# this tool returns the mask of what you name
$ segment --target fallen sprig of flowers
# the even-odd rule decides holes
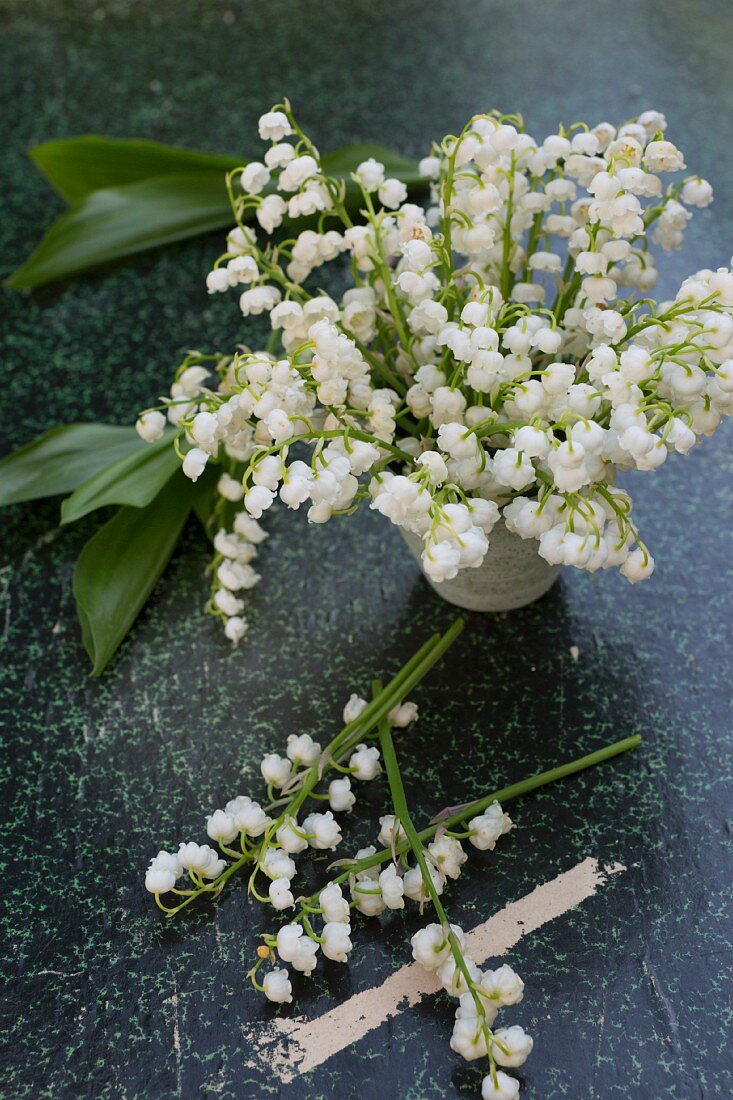
[[[319,953],[329,960],[346,963],[353,948],[351,922],[353,910],[370,917],[405,908],[405,899],[433,908],[436,919],[411,936],[413,959],[436,974],[444,990],[458,1002],[450,1047],[468,1060],[488,1058],[488,1071],[482,1080],[482,1100],[513,1100],[519,1094],[519,1082],[503,1070],[522,1066],[532,1049],[532,1040],[517,1023],[493,1029],[499,1010],[521,1002],[525,985],[509,965],[481,972],[468,953],[464,931],[450,920],[441,898],[449,881],[457,879],[468,856],[460,841],[466,840],[479,851],[490,851],[514,825],[501,806],[533,790],[607,760],[640,744],[639,736],[630,737],[574,761],[446,811],[418,832],[408,807],[392,734],[417,719],[417,707],[405,698],[456,640],[464,624],[460,618],[443,636],[433,635],[386,686],[375,680],[370,703],[353,693],[344,710],[344,727],[324,749],[307,734],[289,734],[285,755],[269,752],[260,763],[268,801],[265,805],[241,794],[207,817],[207,835],[214,844],[181,843],[178,852],[160,851],[149,866],[144,883],[168,918],[203,897],[215,900],[238,871],[246,871],[249,894],[277,912],[294,911],[278,930],[264,934],[248,978],[272,1002],[285,1005],[293,1000],[288,967],[307,976],[316,968]],[[351,784],[376,779],[384,765],[392,801],[391,812],[379,818],[378,849],[373,844],[331,865],[329,881],[308,896],[295,896],[296,858],[308,851],[334,851],[342,841],[341,825],[334,814],[351,812],[357,797]],[[308,800],[327,801],[330,809],[302,814]],[[178,885],[186,872],[190,886]]]
[[[684,170],[683,154],[664,137],[665,117],[652,110],[621,126],[578,124],[538,141],[525,132],[521,117],[495,113],[473,116],[458,136],[448,135],[420,164],[433,189],[428,210],[407,201],[406,186],[370,157],[352,175],[361,192],[361,221],[354,222],[344,206],[344,181],[331,177],[285,101],[260,118],[260,136],[271,144],[264,158],[226,176],[236,225],[206,281],[211,294],[236,288],[244,316],[268,314],[272,332],[266,350],[239,349],[230,355],[188,355],[167,398],[141,414],[136,426],[144,440],[159,440],[167,420],[175,426],[183,473],[195,482],[213,461],[222,467],[211,525],[216,541],[209,610],[223,620],[228,638],[239,642],[247,628],[241,594],[260,580],[252,564],[264,533],[257,522],[278,498],[291,509],[305,505],[314,524],[353,512],[363,501],[422,542],[423,571],[436,582],[483,563],[493,526],[501,519],[521,539],[536,539],[543,559],[592,571],[616,566],[632,584],[650,576],[655,565],[633,519],[631,495],[616,486],[617,470],[656,470],[672,451],[685,454],[733,411],[733,275],[728,269],[702,270],[685,280],[672,301],[658,302],[646,296],[658,276],[650,245],[678,248],[692,207],[704,207],[713,199],[710,184],[694,175],[664,187],[660,175]],[[347,258],[353,284],[337,301],[318,288],[322,265]],[[300,234],[274,237],[286,219],[311,218]],[[246,224],[253,212],[265,240]],[[225,523],[229,503],[240,509]]]

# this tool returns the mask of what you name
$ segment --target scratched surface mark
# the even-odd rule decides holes
[[[194,526],[107,675],[90,682],[70,594],[72,564],[94,521],[60,532],[56,503],[3,513],[0,699],[6,740],[3,863],[17,862],[1,893],[6,1025],[0,1095],[13,1100],[180,1098],[352,1100],[450,1100],[477,1096],[481,1072],[448,1051],[452,1013],[444,997],[425,998],[302,1077],[284,1084],[254,1060],[246,1035],[277,1017],[243,981],[265,919],[238,886],[216,910],[203,906],[173,926],[161,923],[142,889],[142,869],[158,847],[201,838],[204,813],[254,784],[252,762],[296,729],[327,737],[348,694],[395,670],[431,631],[447,627],[454,613],[426,589],[398,534],[373,514],[310,531],[300,516],[273,514],[247,645],[232,655],[216,627],[201,617],[206,546]],[[639,517],[660,567],[651,584],[634,590],[617,576],[568,573],[541,603],[504,617],[469,616],[469,628],[433,679],[416,693],[422,720],[399,744],[409,796],[426,820],[439,809],[639,730],[644,751],[513,806],[518,827],[494,855],[476,855],[448,897],[453,918],[470,928],[587,859],[628,868],[582,904],[519,940],[505,956],[526,979],[527,998],[511,1016],[532,1031],[537,1045],[523,1072],[524,1100],[708,1100],[733,1096],[730,1038],[731,519],[733,434],[729,429],[690,457],[633,480]],[[733,11],[727,2],[620,0],[610,9],[577,1],[534,3],[258,0],[5,0],[0,9],[0,73],[2,160],[0,266],[10,272],[62,207],[23,156],[38,141],[92,131],[253,155],[259,111],[287,93],[322,148],[374,139],[420,155],[433,137],[458,128],[470,113],[496,105],[523,111],[534,133],[587,116],[622,120],[651,105],[665,110],[690,165],[717,184],[715,205],[695,216],[684,252],[670,257],[660,290],[666,295],[689,269],[728,263],[733,245],[733,83],[727,80]],[[207,299],[202,280],[219,243],[210,239],[187,244],[100,277],[2,300],[2,453],[59,421],[97,419],[124,423],[167,386],[171,368],[185,347],[224,348],[262,334],[237,316],[235,302]],[[355,927],[357,950],[349,969],[333,964],[295,985],[293,1013],[311,1020],[383,981],[410,959],[405,941],[421,921],[414,915]],[[369,840],[386,794],[378,782],[367,790],[349,824],[349,849]]]

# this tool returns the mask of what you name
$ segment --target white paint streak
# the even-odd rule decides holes
[[[52,969],[42,969],[37,972],[37,976],[53,975],[68,978],[73,978],[82,975],[85,971],[80,970],[68,973],[60,970]]]
[[[435,976],[414,963],[402,967],[380,985],[354,995],[341,1005],[310,1021],[302,1017],[274,1019],[270,1025],[255,1025],[244,1029],[246,1039],[251,1043],[255,1057],[250,1064],[265,1066],[285,1084],[320,1065],[376,1028],[440,989]],[[510,904],[467,934],[470,955],[480,966],[488,959],[506,954],[522,937],[572,909],[594,894],[607,878],[627,869],[619,863],[603,870],[595,859],[589,857],[572,869],[537,887],[528,895]]]
[[[180,1031],[179,1020],[179,998],[177,982],[174,974],[173,979],[174,992],[164,1003],[170,1003],[173,1007],[173,1040],[176,1066],[177,1088],[177,1096],[182,1097],[182,1076],[181,1053]]]

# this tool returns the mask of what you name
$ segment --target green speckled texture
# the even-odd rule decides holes
[[[205,906],[168,926],[141,887],[144,866],[158,847],[203,836],[202,816],[238,791],[254,790],[254,763],[296,729],[327,739],[350,692],[396,669],[431,631],[448,626],[454,613],[427,589],[398,534],[373,514],[310,530],[299,515],[273,515],[247,644],[232,654],[216,626],[201,616],[206,542],[193,524],[152,600],[103,679],[90,681],[69,590],[73,562],[96,520],[59,532],[56,502],[3,513],[0,699],[7,738],[4,861],[17,864],[2,890],[7,1025],[0,1094],[10,1100],[281,1097],[285,1100],[435,1100],[478,1096],[481,1071],[448,1050],[452,1014],[447,999],[425,1001],[289,1086],[252,1067],[242,1025],[274,1016],[243,980],[265,920],[238,885],[215,910]],[[633,589],[615,575],[567,572],[544,601],[508,616],[476,617],[435,675],[415,693],[422,719],[398,744],[419,818],[638,730],[644,750],[513,805],[518,829],[491,855],[475,855],[449,895],[450,914],[467,928],[588,856],[628,867],[579,908],[520,941],[507,958],[527,981],[526,1000],[510,1015],[535,1035],[536,1049],[522,1072],[524,1100],[708,1100],[731,1097],[730,684],[732,439],[729,428],[690,457],[634,480],[638,512],[659,567],[651,583]],[[152,138],[212,151],[253,153],[256,118],[269,103],[287,93],[322,148],[373,138],[415,154],[477,109],[522,110],[534,132],[579,118],[622,120],[651,105],[665,110],[690,165],[718,185],[715,205],[694,217],[684,253],[669,258],[662,293],[694,266],[727,264],[733,247],[733,86],[729,80],[733,10],[728,2],[481,2],[239,2],[235,0],[6,0],[0,5],[3,174],[0,265],[8,273],[62,208],[23,155],[36,142],[88,132]],[[125,423],[168,383],[171,367],[186,346],[223,348],[256,335],[229,301],[207,299],[202,280],[218,242],[203,239],[111,272],[26,296],[3,294],[3,453],[60,421],[96,419]],[[409,957],[406,939],[421,922],[412,915],[356,928],[354,962],[297,982],[294,1010],[311,1017],[382,979]],[[346,851],[369,839],[387,795],[380,781],[367,787],[349,824]]]

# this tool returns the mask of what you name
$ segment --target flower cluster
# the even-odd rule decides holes
[[[227,880],[233,866],[221,855],[234,859],[239,867],[249,861],[255,863],[250,887],[256,896],[255,881],[260,873],[269,880],[268,896],[259,899],[279,911],[294,907],[295,901],[289,886],[296,873],[295,856],[309,849],[334,851],[343,838],[333,812],[349,812],[357,801],[351,780],[369,781],[381,773],[379,748],[360,741],[360,716],[368,704],[354,694],[344,709],[345,728],[351,733],[338,757],[331,757],[333,742],[324,753],[308,733],[288,735],[284,754],[273,752],[264,755],[259,769],[266,785],[269,807],[284,803],[286,808],[274,817],[248,795],[239,795],[208,815],[205,832],[220,850],[192,842],[181,843],[177,853],[161,851],[152,860],[145,877],[146,888],[156,896],[171,891],[190,899],[190,891],[178,889],[178,881],[187,871],[195,892],[205,890],[216,893]],[[331,808],[325,812],[311,812],[299,823],[297,809],[310,794],[312,785],[304,785],[315,769],[317,779],[331,769],[339,774],[329,782],[325,796]],[[388,721],[402,727],[417,718],[417,706],[407,701],[388,710]],[[240,846],[238,852],[229,846],[235,842]]]
[[[177,852],[162,850],[151,860],[144,883],[168,918],[202,898],[217,898],[237,872],[246,874],[248,893],[285,921],[264,934],[248,976],[255,988],[274,1004],[291,1004],[297,975],[311,976],[321,959],[347,964],[355,946],[354,919],[408,911],[413,901],[421,914],[429,905],[435,917],[411,936],[413,960],[433,973],[445,992],[458,1001],[450,1047],[467,1060],[489,1059],[481,1085],[482,1100],[517,1100],[520,1083],[504,1070],[520,1067],[532,1050],[532,1040],[517,1023],[494,1027],[499,1011],[521,1002],[525,985],[509,965],[483,971],[471,954],[471,936],[450,920],[444,904],[445,890],[462,872],[470,848],[490,852],[514,826],[502,805],[542,786],[594,766],[639,745],[640,737],[631,737],[458,806],[445,809],[418,832],[408,806],[394,742],[396,733],[410,726],[419,717],[416,705],[406,699],[460,634],[463,624],[459,618],[444,635],[433,635],[385,686],[374,680],[370,702],[352,693],[343,710],[344,727],[323,747],[307,733],[289,734],[282,752],[267,752],[259,765],[267,794],[259,801],[241,794],[207,815],[206,830],[210,844],[182,843]],[[295,882],[306,854],[331,853],[342,843],[343,816],[353,809],[359,784],[382,776],[387,780],[392,805],[373,827],[375,842],[327,866],[325,883],[306,896],[297,893]]]
[[[325,750],[307,734],[288,736],[285,754],[268,753],[260,764],[269,797],[280,794],[265,808],[249,796],[239,795],[208,816],[205,830],[217,847],[182,842],[177,853],[161,851],[152,859],[144,881],[161,909],[169,916],[204,893],[216,897],[236,869],[250,865],[249,892],[276,911],[296,911],[275,933],[266,933],[249,976],[254,986],[275,1004],[290,1004],[294,997],[289,968],[308,977],[315,970],[319,957],[346,964],[353,949],[351,920],[353,910],[371,918],[389,910],[404,910],[406,898],[424,906],[434,895],[441,896],[449,880],[457,879],[468,856],[457,836],[464,836],[479,851],[493,850],[499,838],[514,826],[497,801],[479,807],[480,813],[465,812],[465,832],[460,834],[436,825],[425,851],[425,865],[409,864],[405,832],[395,814],[382,815],[376,844],[360,849],[352,859],[343,861],[347,869],[312,895],[295,897],[296,857],[309,850],[334,851],[343,838],[334,812],[349,812],[356,801],[350,779],[368,781],[382,772],[379,748],[359,743],[331,758],[334,742]],[[518,1003],[523,997],[523,983],[508,965],[482,972],[470,957],[464,933],[458,926],[442,924],[425,925],[411,939],[413,959],[436,974],[446,993],[459,1000],[450,1047],[469,1061],[482,1057],[490,1059],[490,1071],[482,1085],[482,1097],[518,1097],[519,1083],[496,1067],[519,1067],[532,1050],[532,1041],[518,1025],[492,1030],[499,1008]],[[315,769],[321,775],[334,767],[341,774],[328,782],[326,794],[331,810],[310,812],[299,822],[296,815],[305,788],[306,770]],[[407,701],[392,708],[385,718],[392,728],[403,728],[418,717],[415,705]],[[366,701],[353,694],[344,710],[344,721],[353,726],[367,707]],[[171,909],[160,898],[169,892],[183,900]],[[181,888],[180,880],[185,871],[193,889]],[[268,883],[266,895],[257,888],[259,875]],[[339,766],[338,757],[347,758],[347,766]],[[272,965],[264,974],[259,971],[268,962]],[[324,797],[307,788],[310,797]]]
[[[404,697],[460,633],[460,619],[443,638],[433,636],[385,688],[375,683],[371,703],[353,693],[343,711],[344,728],[324,748],[307,733],[288,735],[284,752],[265,754],[260,767],[267,797],[261,803],[241,794],[209,814],[205,825],[210,844],[182,843],[176,853],[162,850],[151,860],[144,882],[163,912],[170,917],[202,896],[216,897],[237,870],[246,870],[250,895],[288,918],[276,931],[265,933],[249,976],[254,986],[275,1004],[289,1004],[293,998],[292,972],[311,975],[320,957],[346,964],[353,949],[352,918],[356,912],[368,917],[406,908],[406,901],[433,905],[439,922],[422,927],[411,939],[414,960],[435,973],[445,991],[459,1000],[451,1047],[467,1059],[489,1058],[489,1072],[483,1083],[483,1096],[517,1096],[519,1084],[497,1067],[519,1067],[530,1052],[533,1041],[517,1026],[492,1030],[499,1009],[522,999],[523,983],[508,966],[482,972],[471,958],[463,930],[450,923],[440,900],[448,883],[458,878],[467,857],[461,838],[480,851],[492,851],[500,838],[512,828],[512,822],[493,795],[466,805],[417,836],[405,806],[391,732],[408,728],[418,717],[417,706]],[[379,776],[385,766],[395,811],[380,817],[376,842],[332,866],[330,879],[310,896],[296,896],[297,861],[307,852],[333,852],[342,841],[342,825],[336,815],[350,812],[356,800],[355,787]],[[330,809],[305,811],[307,801],[327,800]]]
[[[458,879],[467,856],[455,832],[435,826],[432,839],[425,849],[412,847],[396,814],[380,817],[379,848],[372,844],[358,851],[346,870],[311,896],[295,899],[287,881],[282,887],[283,905],[273,901],[275,908],[297,908],[296,915],[273,934],[264,934],[258,961],[250,972],[252,983],[274,1003],[291,1003],[293,990],[288,967],[309,976],[316,967],[319,953],[332,961],[346,963],[353,948],[351,921],[353,909],[371,918],[389,910],[403,910],[406,898],[424,905],[441,897],[449,879]],[[411,939],[413,959],[435,974],[446,993],[459,1000],[450,1047],[466,1059],[489,1058],[490,1069],[482,1084],[482,1097],[518,1097],[520,1083],[496,1067],[520,1067],[532,1050],[532,1039],[517,1025],[492,1030],[500,1007],[517,1004],[523,997],[523,982],[508,965],[482,972],[468,954],[466,937],[458,925],[450,924],[439,901],[441,921],[421,928]],[[493,850],[497,840],[513,826],[497,801],[488,801],[478,814],[467,813],[466,831],[461,834],[480,851]],[[305,837],[288,823],[284,827],[288,841],[278,838],[291,853],[305,849]],[[322,848],[336,835],[331,821],[325,827]],[[317,831],[311,819],[332,816],[313,814],[303,823],[303,830]],[[407,858],[410,848],[419,859],[412,867]],[[263,976],[257,973],[269,960],[273,965]]]
[[[467,939],[461,927],[449,922],[439,898],[442,891],[440,876],[459,877],[461,864],[466,858],[458,839],[447,831],[422,853],[432,883],[425,881],[441,922],[427,925],[418,931],[411,939],[413,958],[427,970],[433,972],[448,995],[458,1000],[450,1047],[470,1062],[481,1057],[489,1059],[490,1069],[482,1083],[482,1097],[486,1100],[511,1100],[519,1096],[519,1082],[496,1067],[519,1068],[525,1061],[533,1048],[533,1040],[519,1024],[492,1030],[500,1008],[517,1004],[523,999],[524,984],[511,967],[505,964],[495,970],[481,971],[469,953]],[[470,842],[480,850],[492,850],[500,836],[509,831],[513,823],[495,800],[479,815],[469,819],[467,835]],[[433,867],[439,871],[439,876],[432,876]]]
[[[169,400],[143,414],[137,427],[150,440],[162,431],[165,413],[182,434],[183,471],[195,480],[212,460],[225,466],[218,492],[243,506],[231,529],[219,534],[211,608],[225,618],[230,638],[245,630],[238,593],[258,579],[250,562],[261,531],[250,527],[279,499],[289,508],[306,507],[311,523],[352,512],[362,501],[423,541],[423,567],[434,582],[452,578],[460,569],[478,567],[489,550],[491,529],[500,520],[521,539],[536,539],[546,561],[592,570],[616,566],[632,584],[649,576],[655,564],[634,523],[630,495],[615,486],[617,470],[656,470],[672,451],[685,454],[733,411],[733,273],[703,269],[684,281],[672,300],[657,303],[647,296],[658,277],[653,247],[679,248],[691,211],[712,201],[711,185],[693,174],[665,184],[663,175],[685,173],[683,154],[665,136],[665,116],[650,110],[622,126],[578,124],[539,140],[526,133],[519,116],[475,115],[458,136],[447,136],[419,165],[432,193],[425,208],[410,201],[405,184],[372,158],[359,165],[349,181],[329,175],[318,152],[284,103],[260,119],[260,135],[271,143],[263,159],[227,177],[236,225],[206,282],[211,293],[236,288],[243,315],[268,314],[272,335],[267,351],[240,350],[212,365],[184,363]],[[337,300],[318,290],[318,271],[327,261],[350,267],[351,284]],[[355,223],[345,197],[356,189],[361,216]]]
[[[448,929],[439,924],[430,924],[412,937],[413,956],[425,969],[435,972],[443,988],[459,1001],[450,1045],[453,1050],[469,1061],[491,1057],[492,1069],[482,1082],[482,1097],[486,1100],[511,1100],[519,1096],[519,1082],[495,1067],[518,1068],[525,1062],[533,1047],[533,1040],[518,1024],[491,1030],[501,1008],[518,1004],[523,999],[524,983],[509,965],[505,964],[495,970],[480,971],[466,951],[466,938],[460,926],[450,925]]]

